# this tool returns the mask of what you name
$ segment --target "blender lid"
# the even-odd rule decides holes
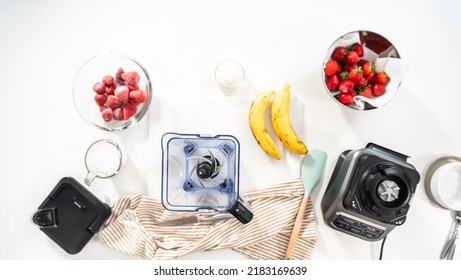
[[[162,138],[162,204],[166,209],[176,211],[198,211],[203,210],[226,211],[237,203],[239,192],[239,141],[232,135],[214,135],[216,136],[193,134],[165,133]]]
[[[72,177],[65,177],[60,180],[56,186],[40,205],[32,217],[32,222],[38,226],[40,230],[44,233],[68,253],[73,254],[80,252],[90,239],[97,233],[111,213],[110,207],[105,203],[100,200]]]

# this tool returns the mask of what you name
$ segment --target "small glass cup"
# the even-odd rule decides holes
[[[96,178],[104,179],[111,178],[121,171],[126,164],[128,158],[119,145],[113,139],[101,139],[91,144],[87,150],[85,156],[85,164],[87,171],[87,173],[84,181],[89,187]]]
[[[215,78],[222,91],[226,94],[231,94],[235,92],[241,85],[245,78],[245,72],[243,67],[237,60],[227,59],[220,62],[217,66],[215,70]]]

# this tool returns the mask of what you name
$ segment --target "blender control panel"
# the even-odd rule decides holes
[[[380,239],[383,235],[385,231],[376,227],[370,225],[366,223],[358,221],[358,220],[347,217],[343,215],[338,215],[334,221],[333,220],[333,225],[337,228],[348,233],[368,240],[373,241]]]

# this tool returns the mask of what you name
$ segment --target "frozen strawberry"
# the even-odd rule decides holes
[[[354,83],[350,80],[345,80],[340,83],[338,88],[341,93],[352,93],[354,89]]]
[[[364,50],[362,45],[358,43],[357,43],[352,46],[351,50],[356,52],[357,53],[359,57],[363,57],[364,53]]]
[[[353,65],[359,62],[360,60],[360,58],[357,52],[353,51],[349,51],[347,55],[345,60],[346,64],[351,65]]]
[[[133,85],[137,84],[139,82],[140,78],[139,74],[138,73],[134,71],[129,71],[131,72],[126,72],[122,74],[121,73],[121,78],[127,83]]]
[[[105,94],[106,92],[106,88],[104,84],[100,82],[98,82],[94,84],[93,88],[94,92],[96,92],[98,94]]]
[[[107,104],[109,108],[115,109],[121,107],[123,105],[122,101],[117,98],[117,97],[113,95],[109,95],[107,99]]]
[[[338,98],[338,101],[343,104],[346,105],[351,105],[353,102],[353,95],[349,93],[341,93]]]
[[[147,95],[144,91],[140,90],[133,90],[135,91],[131,91],[129,95],[129,98],[137,103],[144,103],[147,99]],[[338,82],[339,84],[339,81]]]
[[[374,80],[373,78],[374,83],[378,84],[382,84],[385,85],[389,80],[389,78],[386,72],[385,71],[381,71],[381,72],[376,73]]]
[[[344,61],[347,54],[347,49],[345,47],[339,46],[333,52],[331,58],[339,62],[343,62]]]
[[[374,84],[372,88],[372,91],[374,95],[378,97],[382,95],[386,92],[386,89],[384,85],[382,84]]]
[[[112,76],[108,75],[107,75],[103,77],[102,82],[106,87],[109,87],[113,85],[114,78]]]
[[[330,60],[325,64],[324,71],[327,76],[331,76],[335,75],[338,71],[339,70],[339,66],[338,62],[334,60]]]
[[[104,106],[99,106],[99,108],[100,112],[101,112],[107,108],[109,108],[107,106],[103,105]]]
[[[115,89],[115,85],[113,85],[111,86],[106,88],[106,94],[109,95],[114,95]]]
[[[116,120],[123,120],[123,110],[120,106],[120,108],[117,108],[113,110],[113,119]]]
[[[102,118],[105,120],[103,121],[110,122],[112,120],[113,116],[113,112],[111,108],[107,108],[101,112]]]
[[[122,75],[124,72],[125,71],[121,68],[119,68],[115,74],[115,79],[118,80],[124,80],[122,79]]]
[[[107,99],[107,96],[103,94],[96,94],[94,97],[95,102],[100,106],[104,106],[105,103]]]
[[[136,106],[129,104],[127,104],[122,108],[123,112],[123,119],[126,120],[130,119],[135,114],[137,110]]]
[[[136,83],[135,85],[129,84],[127,82],[126,86],[128,87],[130,91],[137,90],[139,89],[139,87]]]
[[[337,75],[334,75],[330,77],[329,76],[326,82],[327,88],[330,90],[337,90],[339,85],[340,81]]]
[[[128,102],[130,90],[129,89],[127,86],[121,86],[117,88],[116,88],[114,92],[115,96],[124,104],[125,104]]]
[[[114,84],[115,88],[117,88],[121,86],[124,86],[125,84],[126,83],[122,80],[120,80],[116,79],[115,81],[114,79]]]

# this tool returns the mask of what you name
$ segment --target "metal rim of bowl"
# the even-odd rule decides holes
[[[432,178],[435,172],[441,167],[449,163],[456,162],[460,162],[461,164],[461,158],[454,156],[444,156],[437,159],[431,163],[428,167],[426,171],[424,182],[425,191],[429,198],[431,202],[440,207],[444,209],[451,210],[457,210],[455,209],[451,209],[444,206],[439,203],[435,198],[432,192],[431,188],[431,184]]]

